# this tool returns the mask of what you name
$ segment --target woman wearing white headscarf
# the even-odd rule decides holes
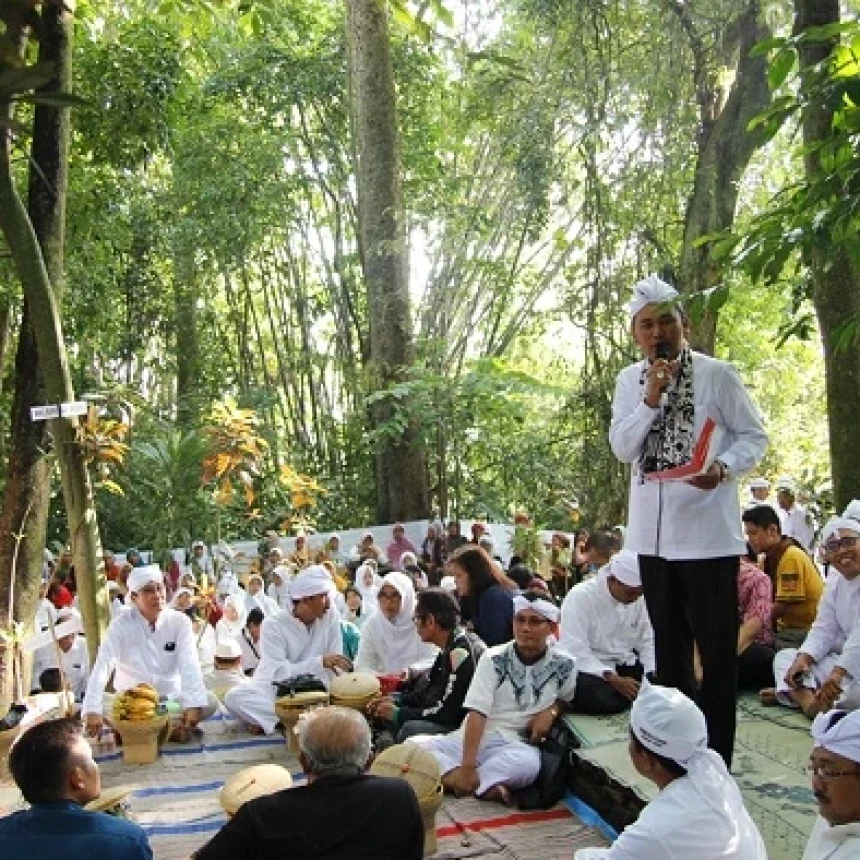
[[[363,612],[371,612],[375,611],[377,604],[377,595],[381,586],[382,578],[377,575],[376,570],[375,563],[371,562],[365,562],[357,568],[355,578],[355,586],[361,595]]]
[[[291,605],[291,601],[289,591],[290,576],[285,565],[277,565],[271,572],[272,580],[267,589],[267,596],[275,602],[280,609],[288,609]]]
[[[687,697],[676,689],[652,685],[645,680],[631,711],[630,726],[630,756],[636,770],[659,786],[660,792],[609,849],[582,849],[574,855],[575,860],[700,860],[766,860],[767,854],[761,835],[745,807],[739,788],[728,772],[722,758],[707,747],[707,726],[701,710]]]
[[[245,593],[245,606],[247,613],[256,608],[261,609],[266,616],[273,614],[279,610],[279,604],[265,593],[263,579],[261,575],[255,573],[248,577],[247,590]]]
[[[237,594],[230,594],[224,599],[223,614],[215,626],[216,641],[228,638],[239,639],[245,626],[247,615],[244,596],[241,592]]]
[[[416,597],[412,581],[406,574],[396,572],[387,574],[382,580],[377,597],[378,609],[363,626],[361,643],[355,663],[355,669],[386,674],[404,672],[411,664],[435,657],[438,649],[421,641],[413,619]]]
[[[192,590],[186,587],[180,587],[175,593],[169,604],[172,609],[183,612],[190,607],[193,596]]]

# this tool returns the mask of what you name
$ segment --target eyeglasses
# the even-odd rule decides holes
[[[847,536],[845,537],[829,539],[825,544],[825,550],[829,553],[837,551],[840,549],[849,549],[854,547],[860,539],[858,536]]]
[[[860,769],[848,770],[833,770],[825,765],[821,765],[810,761],[805,768],[806,773],[813,778],[819,778],[826,781],[845,776],[856,776],[860,777]]]
[[[522,627],[539,627],[545,624],[549,624],[548,619],[535,616],[527,616],[515,615],[513,619],[514,623]]]

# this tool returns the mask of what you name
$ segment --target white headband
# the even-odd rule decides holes
[[[845,712],[835,711],[818,714],[813,722],[811,732],[814,742],[814,746],[823,748],[835,754],[860,764],[860,711],[852,711],[839,718],[837,714]]]
[[[513,606],[515,614],[529,608],[554,624],[559,620],[560,615],[558,607],[549,601],[539,598],[534,600],[530,600],[522,595],[518,595],[513,598]]]
[[[631,320],[646,306],[652,304],[663,304],[677,299],[679,295],[678,291],[653,274],[635,284],[633,290],[633,295],[627,307]]]
[[[608,565],[608,573],[625,585],[632,588],[641,588],[641,583],[639,561],[638,555],[630,550],[621,550],[612,557]]]
[[[704,716],[692,700],[676,689],[651,684],[645,680],[633,705],[630,716],[630,727],[640,742],[652,752],[670,759],[685,767],[699,753],[707,749],[707,728]]]
[[[158,565],[148,565],[140,567],[134,568],[128,576],[127,585],[129,592],[137,594],[150,583],[163,584],[163,574]]]

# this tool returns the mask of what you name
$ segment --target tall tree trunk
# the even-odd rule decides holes
[[[735,78],[728,96],[723,100],[717,84],[717,62],[693,27],[688,5],[678,0],[669,0],[688,37],[692,54],[700,116],[700,131],[693,189],[687,206],[680,272],[680,289],[686,294],[696,294],[717,286],[720,281],[719,264],[714,261],[712,244],[695,247],[698,239],[730,229],[734,221],[739,185],[750,159],[761,143],[760,135],[747,132],[748,123],[769,105],[771,96],[767,80],[767,56],[750,57],[752,46],[770,35],[770,31],[760,19],[758,0],[748,0],[731,26],[737,34]],[[697,348],[709,353],[713,352],[716,330],[716,314],[708,311],[697,324],[692,340]]]
[[[358,221],[363,271],[367,287],[371,337],[370,374],[372,390],[386,389],[400,381],[413,360],[413,339],[408,288],[408,258],[401,188],[393,72],[387,22],[387,4],[382,0],[347,0],[347,37],[358,198]],[[377,518],[379,522],[423,518],[428,514],[429,504],[424,463],[414,427],[406,427],[402,433],[384,436],[376,450]],[[388,397],[372,406],[372,421],[377,428],[387,424],[395,417],[395,403]]]
[[[35,336],[46,398],[51,404],[72,401],[74,396],[60,321],[58,298],[62,281],[69,133],[69,109],[38,105],[34,120],[33,173],[30,180],[31,214],[25,208],[13,180],[11,137],[4,133],[0,150],[0,227],[11,250],[12,260],[22,284]],[[107,614],[107,592],[92,489],[82,449],[77,440],[77,420],[62,418],[49,422],[60,469],[70,537],[77,578],[79,608],[83,615],[88,648],[94,660]],[[63,92],[70,91],[74,3],[67,0],[43,2],[40,59],[56,63],[54,77],[42,91]],[[7,114],[12,111],[8,101],[2,108]]]
[[[196,270],[193,252],[182,249],[175,251],[174,264],[175,357],[176,363],[176,404],[177,424],[185,431],[194,426],[198,418],[201,400],[199,347],[197,329],[197,309]]]
[[[829,437],[835,506],[840,510],[857,494],[860,487],[860,460],[855,453],[854,424],[860,411],[860,343],[857,338],[844,339],[844,346],[836,347],[837,335],[847,320],[860,318],[860,273],[841,244],[818,247],[807,258],[812,284],[812,293],[820,328],[824,351]],[[815,183],[822,175],[823,169],[816,144],[830,138],[833,133],[833,110],[821,98],[804,99],[801,118],[804,147],[804,164],[808,182]],[[810,27],[820,27],[840,22],[840,0],[795,0],[795,33],[799,34]],[[809,88],[815,79],[815,69],[828,58],[838,45],[838,36],[830,40],[803,41],[800,46],[801,81],[803,89]]]

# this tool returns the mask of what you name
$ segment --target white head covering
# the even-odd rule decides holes
[[[784,490],[795,496],[797,491],[796,482],[791,477],[783,475],[778,478],[775,485],[777,491]]]
[[[646,306],[652,304],[660,304],[672,301],[678,298],[679,294],[676,289],[653,274],[634,285],[632,297],[627,307],[631,320]]]
[[[854,498],[846,507],[842,514],[842,517],[854,520],[860,521],[860,500]]]
[[[57,638],[62,638],[69,635],[82,633],[84,632],[82,616],[77,609],[71,607],[67,607],[58,611],[55,623],[55,633]]]
[[[133,570],[128,575],[127,586],[129,593],[138,593],[150,583],[156,583],[163,584],[164,580],[162,571],[158,565],[147,565],[131,569]]]
[[[241,633],[245,626],[247,615],[247,610],[243,593],[229,594],[224,603],[224,607],[231,607],[238,613],[238,617],[236,621],[232,621],[223,616],[219,620],[216,626],[216,633],[221,634],[226,634],[231,637],[238,637]]]
[[[530,609],[543,617],[553,623],[558,623],[560,615],[559,608],[549,600],[539,599],[530,600],[521,594],[513,597],[513,608],[514,614],[524,610]]]
[[[811,732],[815,747],[820,747],[838,755],[860,764],[860,711],[832,710],[826,713],[819,714],[812,723]]]
[[[361,595],[362,599],[363,611],[368,612],[375,608],[378,592],[382,582],[382,578],[377,575],[373,566],[365,562],[356,569],[355,585]],[[365,584],[365,577],[368,572],[372,575],[370,584]]]
[[[386,575],[381,581],[380,589],[386,585],[393,587],[401,595],[401,606],[396,618],[390,622],[381,611],[374,612],[365,623],[363,635],[368,635],[381,642],[386,661],[385,672],[398,672],[404,670],[421,657],[423,649],[413,618],[416,604],[416,595],[412,581],[406,574],[394,572]]]
[[[320,565],[311,565],[298,573],[289,585],[289,595],[292,600],[298,600],[331,592],[332,579],[328,571]]]
[[[400,565],[402,569],[408,566],[417,566],[417,559],[416,554],[410,551],[406,551],[401,554]]]
[[[171,608],[175,608],[176,600],[185,594],[189,595],[193,595],[192,591],[186,587],[180,587],[175,593],[170,603]]]
[[[634,588],[641,588],[641,583],[639,561],[638,555],[630,550],[622,549],[611,558],[606,568],[608,573],[625,585]]]
[[[671,759],[686,769],[690,785],[728,827],[736,830],[747,817],[742,797],[737,785],[728,772],[722,758],[707,747],[708,738],[705,717],[693,701],[676,689],[650,684],[645,678],[631,710],[630,725],[632,731],[641,744],[654,753]]]
[[[750,490],[762,489],[766,490],[770,488],[770,482],[766,478],[758,477],[750,480],[749,485]]]
[[[215,652],[214,656],[219,659],[226,660],[234,660],[241,657],[242,651],[240,644],[235,638],[230,636],[226,637],[221,637],[216,640]]]

